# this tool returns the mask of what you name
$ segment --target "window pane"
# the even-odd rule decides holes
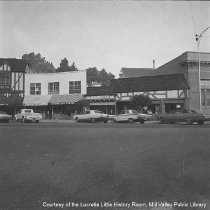
[[[205,93],[204,89],[201,89],[201,98],[202,106],[205,106]]]

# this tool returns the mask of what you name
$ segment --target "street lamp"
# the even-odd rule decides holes
[[[202,108],[201,93],[201,83],[200,79],[201,77],[200,62],[200,52],[199,48],[200,42],[202,37],[205,33],[210,27],[208,27],[202,31],[198,36],[198,34],[194,35],[196,36],[197,45],[198,57],[198,65],[199,81],[199,108],[200,112],[202,112]]]

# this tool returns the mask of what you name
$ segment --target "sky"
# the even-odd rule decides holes
[[[41,54],[47,61],[52,62],[55,68],[59,66],[61,59],[67,58],[70,64],[75,61],[76,66],[81,70],[91,67],[97,67],[99,71],[103,68],[118,77],[122,67],[139,68],[152,68],[152,61],[155,60],[156,68],[187,51],[197,51],[195,37],[195,33],[199,34],[206,28],[210,26],[210,1],[118,1],[96,1],[0,1],[0,58],[21,58],[23,54],[32,52]],[[205,52],[210,52],[210,28],[204,35],[200,43],[200,51]]]

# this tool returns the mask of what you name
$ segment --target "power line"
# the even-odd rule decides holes
[[[189,0],[189,2],[191,13],[193,23],[195,32],[195,34],[197,34],[195,21],[192,8],[191,3],[191,1]]]

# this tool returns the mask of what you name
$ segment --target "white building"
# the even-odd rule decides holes
[[[75,71],[54,73],[41,73],[25,74],[25,95],[23,103],[24,106],[31,107],[36,110],[43,113],[47,113],[51,115],[54,113],[66,113],[68,114],[75,111],[73,105],[79,100],[83,99],[83,95],[87,94],[87,89],[86,70]]]

